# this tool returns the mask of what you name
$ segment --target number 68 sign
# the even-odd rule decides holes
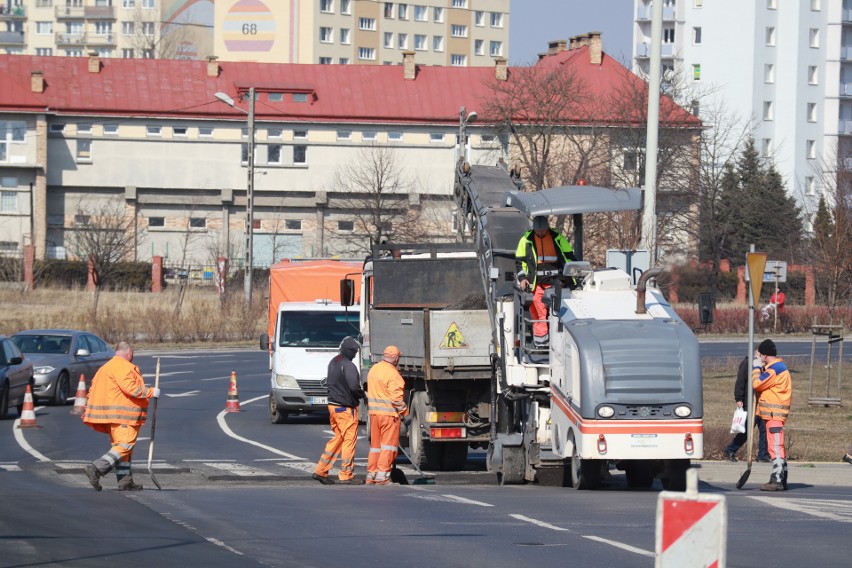
[[[271,50],[275,39],[275,18],[273,12],[260,0],[241,0],[232,6],[224,18],[223,27],[223,36],[226,49],[233,52],[266,52]]]

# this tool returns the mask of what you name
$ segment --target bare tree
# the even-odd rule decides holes
[[[354,255],[368,252],[372,245],[380,243],[383,239],[399,242],[416,242],[424,236],[421,209],[417,204],[419,199],[414,190],[417,185],[414,179],[407,176],[400,164],[399,157],[393,148],[375,145],[360,150],[356,159],[338,168],[333,177],[329,192],[336,195],[330,210],[352,222],[352,230],[343,230],[330,226],[329,231],[339,244],[340,252]]]
[[[183,16],[172,22],[161,22],[155,17],[153,18],[147,14],[159,15],[159,10],[144,10],[138,7],[132,18],[131,44],[137,52],[137,56],[146,58],[169,59],[181,58],[183,46],[195,44],[199,36],[196,24],[190,21],[187,17]]]
[[[142,236],[133,214],[128,212],[122,203],[108,203],[85,205],[81,202],[78,206],[74,228],[70,236],[73,253],[82,260],[90,263],[90,275],[95,286],[91,309],[92,319],[96,318],[100,293],[104,284],[115,275],[119,263],[133,258],[136,247]]]

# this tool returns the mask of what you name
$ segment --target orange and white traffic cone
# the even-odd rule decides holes
[[[87,401],[87,392],[84,375],[81,373],[78,385],[74,405],[70,413],[73,415],[80,415],[84,414]]]
[[[236,372],[232,370],[229,386],[226,407],[226,412],[239,412],[241,411],[237,388]]]
[[[25,396],[21,413],[21,416],[18,424],[18,428],[41,428],[37,425],[32,394],[32,387],[29,383],[26,388]]]

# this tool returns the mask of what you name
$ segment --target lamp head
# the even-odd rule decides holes
[[[478,115],[476,111],[471,111],[468,115],[466,119],[466,123],[472,122],[476,119]]]
[[[218,99],[228,105],[233,107],[235,103],[233,99],[230,96],[223,92],[217,92],[213,95]]]

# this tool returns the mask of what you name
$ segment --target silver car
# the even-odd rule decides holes
[[[87,391],[95,374],[102,365],[114,356],[114,350],[108,346],[104,340],[94,334],[80,330],[44,329],[24,331],[15,334],[11,339],[33,364],[34,380],[33,394],[36,399],[44,399],[55,405],[65,405],[69,399],[74,399],[80,377],[84,378]]]
[[[4,336],[0,336],[0,419],[7,418],[10,407],[16,407],[20,417],[21,414],[27,385],[32,384],[33,378],[33,366],[31,361],[25,357],[10,339]]]

